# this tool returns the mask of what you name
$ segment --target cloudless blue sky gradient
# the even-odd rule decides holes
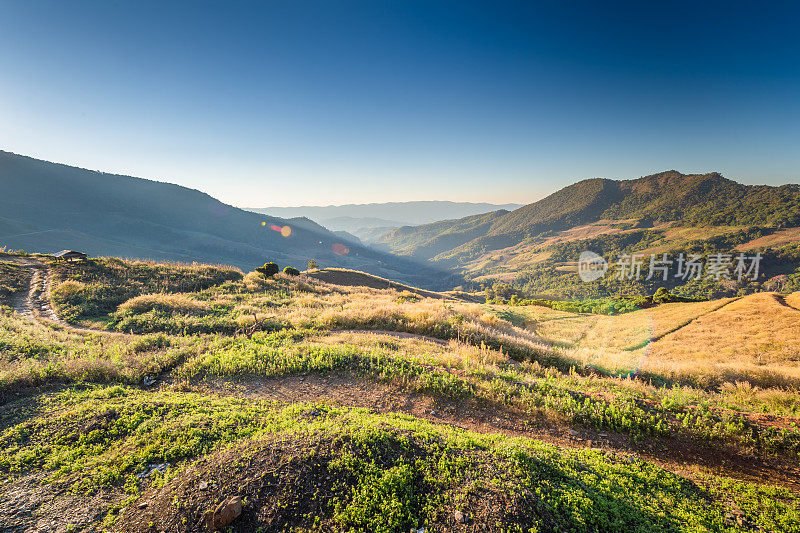
[[[163,2],[0,0],[0,149],[67,164],[183,184],[238,206],[311,205],[430,199],[527,203],[585,177],[630,178],[672,168],[686,172],[719,171],[738,182],[775,184],[800,181],[800,7],[794,2],[459,2],[409,1]]]

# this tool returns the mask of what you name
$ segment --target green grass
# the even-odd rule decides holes
[[[198,458],[228,447],[258,444],[278,453],[291,453],[304,462],[328,446],[335,446],[337,454],[321,461],[335,480],[331,487],[333,496],[323,508],[322,523],[346,531],[405,531],[414,526],[447,531],[454,510],[462,510],[469,518],[506,531],[736,531],[742,528],[726,525],[725,513],[734,501],[745,511],[750,522],[772,530],[797,531],[800,526],[797,497],[787,491],[710,477],[700,486],[639,460],[592,450],[570,451],[528,439],[479,434],[432,424],[408,416],[371,414],[367,410],[305,405],[280,406],[274,403],[172,391],[148,392],[117,386],[66,391],[37,398],[37,417],[12,422],[0,435],[0,471],[12,475],[46,472],[51,480],[67,481],[76,493],[115,490],[136,496],[150,489],[135,477],[150,464],[170,462],[167,473],[155,475],[154,485],[163,485],[182,476],[182,472]],[[292,439],[301,446],[288,450],[272,444],[277,438]],[[305,415],[313,409],[319,416]]]

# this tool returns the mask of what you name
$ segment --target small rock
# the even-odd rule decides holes
[[[462,524],[466,524],[467,520],[467,519],[463,512],[457,509],[454,513],[454,518],[456,522]]]
[[[137,507],[139,508],[137,509],[143,509],[147,508],[149,504],[146,502],[140,502]]]
[[[142,381],[144,386],[147,387],[151,386],[156,383],[156,379],[150,376],[145,376]]]
[[[205,518],[206,526],[212,530],[219,530],[228,526],[242,513],[242,502],[240,496],[232,496],[220,503],[214,511],[207,513]]]
[[[199,484],[199,488],[200,490],[204,490],[208,488],[208,482],[206,481],[201,481]]]

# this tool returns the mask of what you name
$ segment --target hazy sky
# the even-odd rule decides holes
[[[398,1],[166,2],[0,0],[0,149],[69,164],[183,184],[239,206],[326,204],[435,199],[526,203],[584,177],[631,178],[662,170],[721,171],[728,177],[749,183],[800,182],[800,7],[790,2],[481,2]]]

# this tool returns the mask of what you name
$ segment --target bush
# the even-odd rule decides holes
[[[288,266],[283,269],[283,273],[290,276],[298,276],[300,273],[300,271],[294,267]]]
[[[309,270],[314,270],[319,268],[319,267],[316,261],[312,259],[307,262],[307,266]]]
[[[208,314],[211,310],[211,306],[206,302],[198,301],[181,294],[148,294],[135,297],[127,301],[120,305],[118,311],[124,314],[143,314],[153,310],[159,311],[166,314],[199,315]]]
[[[272,262],[268,262],[261,267],[254,269],[265,277],[272,277],[280,271],[279,267],[276,263]]]

